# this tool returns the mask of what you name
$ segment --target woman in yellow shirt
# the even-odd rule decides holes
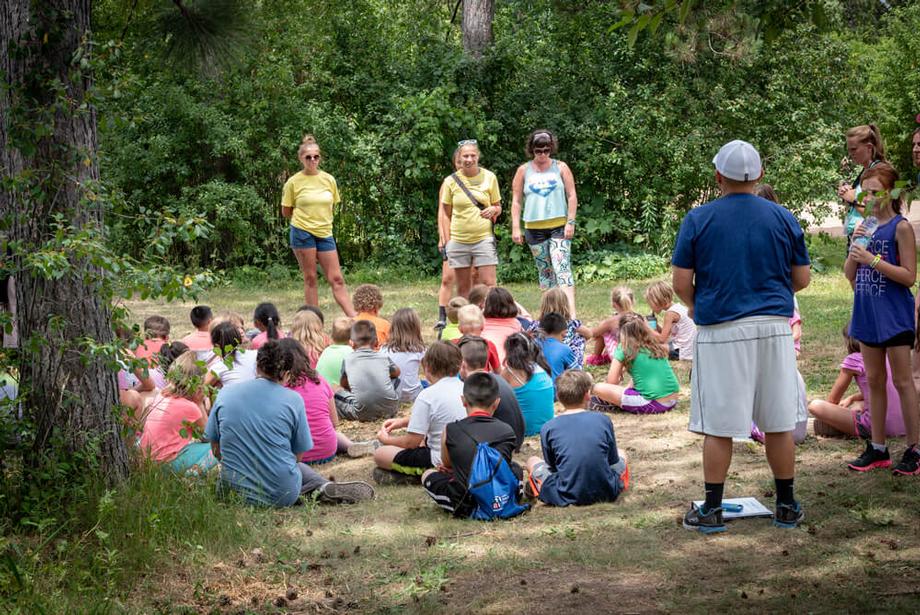
[[[281,206],[282,215],[291,220],[290,233],[290,244],[303,275],[305,304],[318,306],[317,277],[317,260],[322,268],[336,300],[348,317],[356,315],[342,274],[333,233],[333,206],[341,201],[334,176],[318,169],[321,157],[319,145],[312,135],[305,135],[297,155],[304,169],[290,177],[284,185]]]
[[[497,179],[493,173],[479,166],[479,148],[475,139],[458,143],[461,169],[444,179],[440,192],[441,212],[443,216],[442,228],[446,230],[446,249],[449,267],[455,272],[458,294],[467,298],[471,285],[471,266],[478,270],[479,282],[488,286],[496,286],[496,268],[498,261],[495,239],[492,228],[494,222],[501,213],[500,196]]]

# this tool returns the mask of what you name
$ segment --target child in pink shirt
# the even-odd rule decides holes
[[[813,400],[808,406],[808,410],[815,418],[814,430],[817,435],[834,436],[841,435],[854,436],[871,439],[870,402],[868,380],[858,342],[848,336],[848,329],[844,328],[844,335],[849,353],[840,366],[840,372],[826,400]],[[891,372],[889,368],[887,384],[888,408],[886,416],[885,432],[887,437],[896,437],[905,435],[905,428],[898,395],[891,378]],[[843,397],[849,386],[854,380],[859,391],[851,396]]]
[[[308,427],[314,446],[302,455],[300,461],[311,464],[322,464],[333,460],[337,454],[347,453],[351,456],[360,456],[371,453],[373,448],[362,442],[358,448],[345,434],[337,432],[338,417],[334,401],[334,393],[329,383],[310,366],[309,360],[303,344],[292,338],[280,340],[279,344],[294,357],[294,363],[290,368],[287,387],[299,394],[304,402]]]
[[[209,327],[213,317],[211,309],[207,306],[203,305],[193,307],[190,314],[190,319],[196,330],[192,333],[183,337],[180,341],[187,345],[190,350],[194,352],[203,352],[212,350]]]
[[[518,309],[513,297],[509,291],[501,287],[495,287],[490,289],[486,297],[483,310],[484,322],[481,337],[488,341],[493,343],[498,353],[499,364],[503,364],[505,356],[504,342],[511,335],[522,331],[522,325],[517,318]]]
[[[200,405],[204,397],[203,379],[205,370],[196,362],[195,353],[187,352],[174,361],[167,375],[169,384],[152,402],[145,421],[139,447],[155,462],[168,464],[175,472],[194,474],[206,472],[218,464],[213,456],[210,444],[197,441],[194,432],[204,430],[207,418]]]
[[[253,324],[260,332],[253,339],[250,345],[251,350],[257,350],[270,339],[278,340],[287,336],[280,330],[281,322],[280,315],[275,305],[269,302],[263,302],[256,307],[253,317]]]

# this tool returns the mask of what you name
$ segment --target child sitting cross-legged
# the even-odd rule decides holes
[[[681,388],[668,361],[668,349],[655,338],[644,317],[635,313],[622,314],[619,329],[619,340],[613,355],[606,382],[595,385],[592,409],[607,410],[619,407],[624,411],[636,414],[654,414],[668,412],[676,406]],[[632,380],[631,387],[623,386],[624,370],[628,370]]]
[[[393,417],[399,408],[399,398],[397,392],[399,382],[400,370],[388,356],[377,351],[378,341],[376,329],[373,323],[367,320],[358,320],[352,325],[350,343],[355,351],[343,359],[340,383],[342,389],[335,393],[335,403],[339,417],[350,420],[369,421]]]
[[[557,395],[566,411],[547,422],[541,429],[541,443],[544,460],[534,456],[526,461],[530,478],[528,486],[530,492],[546,504],[555,506],[584,505],[614,500],[628,487],[629,475],[625,459],[619,454],[611,421],[604,415],[586,411],[591,395],[593,381],[590,375],[580,370],[567,370],[556,381]]]
[[[425,490],[437,505],[459,518],[469,518],[477,506],[469,488],[469,480],[479,443],[486,443],[496,450],[509,465],[514,475],[519,481],[522,477],[522,470],[512,459],[512,453],[515,447],[515,432],[509,425],[492,416],[500,401],[498,383],[492,375],[478,371],[468,376],[462,387],[463,402],[468,416],[459,421],[448,423],[439,442],[441,447],[440,462],[435,468],[427,470],[422,476],[422,483]]]
[[[448,342],[439,341],[431,345],[425,354],[421,364],[432,383],[418,395],[408,418],[396,418],[385,421],[376,438],[382,445],[373,453],[377,467],[374,472],[374,479],[381,484],[400,482],[416,482],[424,470],[441,464],[441,437],[446,424],[465,418],[466,414],[461,400],[463,384],[457,376],[460,370],[462,358],[460,350],[457,346]],[[405,428],[406,435],[392,435],[394,431]]]

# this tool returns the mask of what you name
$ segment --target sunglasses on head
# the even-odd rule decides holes
[[[320,159],[320,155],[316,154],[318,155],[304,155],[304,159],[307,160],[313,161],[314,160],[318,160]]]
[[[457,143],[458,147],[461,147],[467,145],[477,145],[478,141],[475,139],[468,139],[466,140],[462,140]]]

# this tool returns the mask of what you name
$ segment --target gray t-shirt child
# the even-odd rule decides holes
[[[384,354],[369,348],[365,347],[356,349],[352,354],[346,356],[342,364],[342,373],[347,377],[350,388],[356,399],[356,405],[362,409],[373,409],[382,411],[391,416],[398,410],[399,399],[390,376],[390,369],[395,366],[392,360]]]

